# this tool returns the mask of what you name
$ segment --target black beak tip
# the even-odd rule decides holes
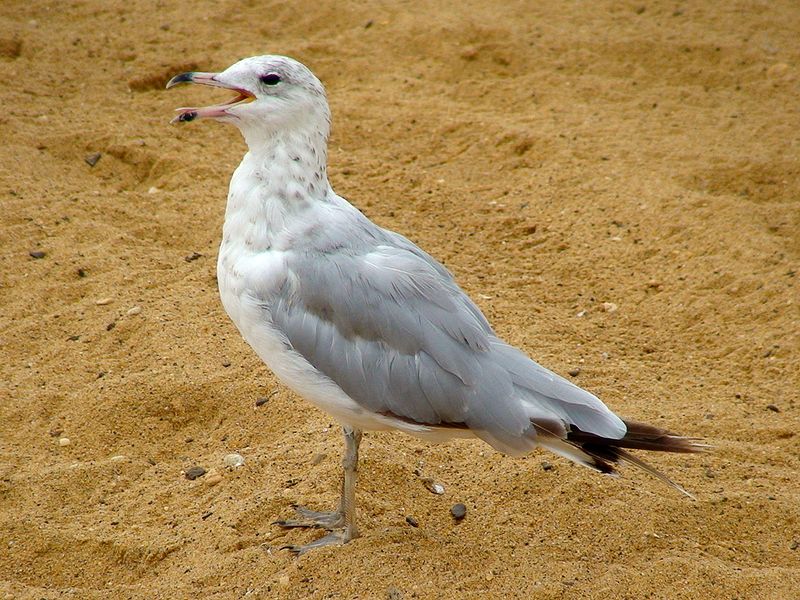
[[[194,72],[186,72],[175,76],[166,84],[166,89],[169,89],[174,86],[183,83],[188,83],[193,82]]]

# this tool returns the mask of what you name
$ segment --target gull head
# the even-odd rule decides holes
[[[304,65],[288,56],[266,55],[243,59],[219,73],[201,72],[186,72],[173,77],[167,84],[167,89],[181,83],[191,83],[226,89],[236,93],[233,98],[224,103],[203,107],[186,107],[177,109],[178,114],[171,122],[187,122],[199,119],[213,119],[234,124],[248,137],[274,134],[282,130],[312,127],[326,137],[330,124],[330,114],[323,86],[317,77]]]

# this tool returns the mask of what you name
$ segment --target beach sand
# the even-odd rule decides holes
[[[4,1],[0,7],[0,353],[0,598],[389,598],[790,599],[800,591],[800,104],[800,9],[795,2],[463,2],[313,2],[88,0]],[[338,499],[342,441],[338,425],[279,384],[240,337],[220,306],[214,273],[228,181],[246,148],[236,128],[209,122],[170,127],[173,108],[228,99],[222,90],[163,87],[170,76],[186,70],[220,71],[242,57],[269,53],[290,54],[307,64],[326,84],[333,115],[329,173],[334,188],[379,224],[404,234],[445,263],[504,338],[600,397],[618,414],[705,439],[714,449],[703,455],[649,455],[645,458],[697,496],[694,502],[645,474],[627,467],[620,478],[604,477],[539,450],[524,458],[507,457],[476,440],[433,446],[398,433],[365,434],[358,491],[361,538],[296,558],[280,546],[308,542],[320,532],[280,530],[272,521],[291,516],[294,502],[329,509]],[[222,461],[232,451],[244,456],[245,465],[232,471]],[[195,465],[212,472],[190,481],[184,472]],[[424,477],[445,486],[441,496],[427,491]],[[449,511],[464,502],[467,517],[456,523]]]

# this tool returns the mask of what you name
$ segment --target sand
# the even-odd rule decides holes
[[[314,2],[86,0],[4,1],[0,7],[0,243],[0,596],[22,598],[797,598],[800,587],[800,298],[797,273],[800,256],[800,8],[792,1],[684,2],[465,2]],[[695,503],[646,475],[628,468],[620,479],[606,478],[539,451],[521,459],[503,456],[477,440],[435,446],[392,432],[365,435],[358,492],[362,538],[297,558],[279,547],[312,540],[319,532],[279,530],[272,521],[291,516],[293,502],[326,509],[337,501],[341,439],[337,424],[280,385],[243,342],[217,300],[215,264],[228,180],[245,149],[237,130],[210,121],[169,127],[173,108],[228,98],[211,89],[162,89],[168,77],[187,69],[221,70],[239,58],[262,53],[287,53],[307,63],[327,85],[334,118],[329,170],[334,187],[377,222],[410,237],[445,263],[506,339],[593,392],[620,414],[707,439],[714,451],[700,456],[650,455],[651,462],[698,496]],[[430,494],[415,470],[445,487],[443,495]],[[231,451],[243,455],[245,465],[232,471],[222,463]],[[190,481],[183,474],[194,465],[215,471]],[[459,501],[468,511],[458,524],[449,511]]]

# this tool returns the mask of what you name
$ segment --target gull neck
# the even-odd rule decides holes
[[[262,190],[262,194],[290,203],[321,199],[327,196],[329,185],[327,175],[327,131],[312,127],[297,127],[270,133],[243,131],[249,150],[243,162],[251,166],[251,176],[255,179],[254,184]]]

